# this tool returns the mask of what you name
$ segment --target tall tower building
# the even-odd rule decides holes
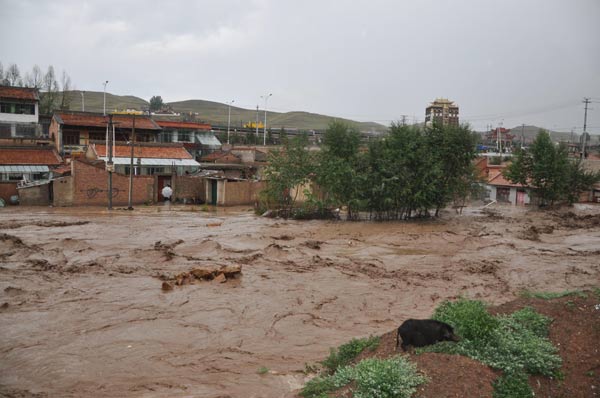
[[[425,120],[426,124],[436,123],[440,123],[443,125],[452,125],[459,126],[459,108],[454,102],[444,98],[438,98],[429,105],[426,109],[426,115]]]

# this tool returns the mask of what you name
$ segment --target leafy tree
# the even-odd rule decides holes
[[[594,183],[600,181],[600,173],[587,172],[582,169],[581,159],[569,159],[567,148],[563,145],[555,146],[552,142],[549,135],[546,131],[541,131],[528,150],[520,150],[514,160],[507,168],[503,174],[514,183],[521,184],[531,189],[532,195],[538,199],[539,206],[552,205],[558,202],[567,202],[571,204],[577,201],[580,193],[591,189]]]
[[[316,175],[316,181],[322,191],[325,206],[338,206],[343,205],[347,206],[349,220],[356,217],[358,209],[358,200],[360,172],[358,152],[360,141],[359,132],[342,122],[332,122],[324,133],[324,145],[319,157],[319,164]]]
[[[267,182],[267,187],[262,193],[262,199],[264,207],[269,208],[275,208],[283,211],[284,216],[289,216],[296,203],[298,192],[297,188],[295,194],[292,194],[292,190],[301,186],[309,182],[311,177],[314,173],[314,160],[312,155],[307,148],[308,143],[307,136],[299,135],[293,138],[281,151],[274,151],[269,153],[269,164],[265,170],[265,178]]]
[[[475,171],[472,163],[476,156],[477,136],[466,126],[453,126],[434,123],[432,127],[426,131],[429,147],[435,162],[444,172],[437,181],[437,193],[435,199],[435,215],[439,215],[439,210],[452,201],[464,201],[475,181]]]
[[[286,145],[288,140],[287,133],[284,127],[281,127],[279,134],[279,138],[280,144],[285,145]]]
[[[152,96],[149,102],[150,107],[150,111],[158,111],[165,105],[161,96]]]

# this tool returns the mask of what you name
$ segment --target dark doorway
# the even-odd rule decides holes
[[[171,185],[171,176],[158,176],[158,202],[160,202],[164,201],[164,197],[162,195],[162,190],[167,184]]]
[[[211,180],[211,195],[210,204],[213,205],[217,205],[217,187],[218,181],[216,180]]]

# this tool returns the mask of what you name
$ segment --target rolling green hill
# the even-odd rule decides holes
[[[360,122],[307,112],[288,112],[284,113],[272,112],[267,112],[267,121],[268,127],[276,129],[283,127],[292,129],[309,130],[324,130],[330,122],[337,119],[344,121],[362,131],[385,131],[386,127],[378,123]],[[228,105],[220,103],[202,100],[188,100],[168,103],[176,112],[185,113],[197,113],[196,120],[218,125],[226,125],[228,118]],[[127,108],[141,110],[149,108],[149,101],[133,96],[120,96],[106,93],[106,107],[107,111],[123,110]],[[256,121],[256,110],[240,108],[231,106],[231,128],[239,127],[248,122]],[[85,111],[103,112],[103,92],[85,91]],[[82,110],[82,102],[81,91],[75,90],[66,92],[71,101],[69,109],[78,111]],[[264,111],[259,111],[259,121],[264,121]]]
[[[324,130],[332,121],[337,120],[344,121],[362,131],[385,131],[386,127],[377,123],[365,122],[358,122],[350,120],[312,113],[304,112],[290,112],[283,113],[267,111],[267,126],[276,129],[283,127],[292,129],[309,130],[313,129],[318,130]],[[198,113],[198,118],[213,124],[226,125],[228,117],[228,105],[219,103],[201,100],[189,100],[169,103],[176,112],[189,112]],[[241,127],[244,123],[256,121],[256,110],[252,109],[247,109],[231,106],[231,123],[232,127]],[[259,110],[259,121],[264,121],[264,110]]]
[[[149,102],[134,96],[120,96],[111,94],[107,92],[106,95],[106,108],[107,112],[126,109],[128,108],[141,110],[149,107]],[[103,112],[103,92],[86,91],[84,92],[85,104],[85,110],[91,112]],[[71,110],[80,111],[82,110],[82,102],[81,91],[75,90],[65,92],[69,97],[71,102],[70,107]],[[41,93],[42,97],[45,94]],[[59,104],[61,100],[59,97]]]
[[[526,125],[524,127],[520,126],[516,126],[511,129],[511,134],[515,135],[518,142],[521,136],[522,131],[526,143],[533,141],[539,132],[543,129],[536,126]],[[571,133],[547,130],[550,134],[551,138],[553,142],[568,141],[571,139]],[[579,142],[579,134],[575,133],[574,132],[573,137],[574,142]]]

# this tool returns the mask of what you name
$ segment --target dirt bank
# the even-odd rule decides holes
[[[321,360],[330,348],[358,336],[379,335],[393,329],[405,319],[425,317],[444,299],[466,296],[497,304],[509,303],[522,289],[558,291],[599,287],[600,233],[597,208],[572,209],[570,213],[545,213],[509,208],[486,214],[470,208],[461,216],[447,213],[442,220],[413,223],[349,223],[330,221],[289,221],[259,218],[245,209],[210,212],[188,211],[193,208],[173,206],[171,212],[159,207],[141,208],[133,212],[92,209],[48,209],[4,208],[0,215],[0,391],[53,396],[244,397],[279,397],[290,395],[305,382],[304,364]],[[242,276],[226,281],[200,280],[163,291],[162,282],[195,269],[222,269],[242,265]]]

